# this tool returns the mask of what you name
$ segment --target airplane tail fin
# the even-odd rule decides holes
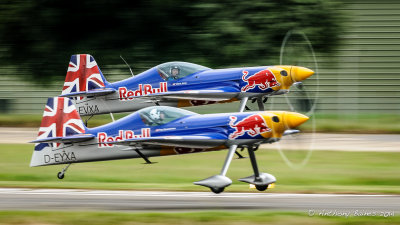
[[[80,54],[76,55],[72,55],[69,64],[66,77],[63,88],[62,92],[62,96],[72,95],[76,93],[86,93],[92,90],[100,88],[101,89],[106,87],[108,83],[102,73],[94,58],[88,54]]]
[[[55,149],[61,148],[66,137],[70,140],[86,138],[85,135],[87,129],[77,111],[75,106],[69,98],[59,97],[55,97],[53,98],[49,98],[45,107],[41,124],[39,130],[38,136],[36,140],[31,142],[36,143],[31,162],[31,166],[43,165],[43,158],[38,156],[44,154],[43,152],[51,151]],[[34,154],[38,152],[42,154]]]

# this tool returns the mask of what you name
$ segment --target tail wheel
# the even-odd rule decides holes
[[[64,177],[64,173],[60,172],[59,171],[57,175],[58,179],[63,179]]]

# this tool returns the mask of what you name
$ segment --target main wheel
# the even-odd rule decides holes
[[[222,188],[210,188],[212,192],[215,192],[213,193],[218,194],[224,191],[225,188],[224,187]]]
[[[58,179],[63,179],[64,177],[64,173],[60,172],[57,174]]]
[[[267,190],[268,186],[269,185],[256,185],[256,189],[259,191],[263,191]]]

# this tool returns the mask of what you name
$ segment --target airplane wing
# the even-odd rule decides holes
[[[128,139],[120,141],[108,142],[105,144],[111,144],[133,146],[151,145],[162,146],[174,146],[194,148],[209,148],[219,146],[225,143],[227,139],[226,135],[218,134],[201,134],[199,135],[193,135],[177,136],[173,135],[165,136],[154,137],[136,138]]]
[[[94,138],[95,136],[91,134],[76,134],[78,135],[73,135],[62,137],[52,137],[40,139],[39,139],[29,142],[32,143],[72,143],[81,142],[89,140]]]
[[[83,97],[100,96],[107,95],[116,92],[116,90],[112,88],[97,88],[99,89],[95,89],[87,91],[74,92],[65,94],[59,95],[59,97]]]
[[[129,98],[143,98],[153,100],[172,100],[176,99],[193,100],[217,101],[229,100],[237,96],[240,92],[239,88],[233,87],[229,87],[223,86],[225,87],[219,87],[210,89],[196,90],[173,91],[169,91],[164,93],[156,93],[143,96],[133,96]]]

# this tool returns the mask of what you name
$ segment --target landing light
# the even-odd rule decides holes
[[[272,183],[268,185],[268,189],[269,189],[275,188],[275,183]],[[249,189],[256,189],[256,186],[253,184],[249,184]]]

